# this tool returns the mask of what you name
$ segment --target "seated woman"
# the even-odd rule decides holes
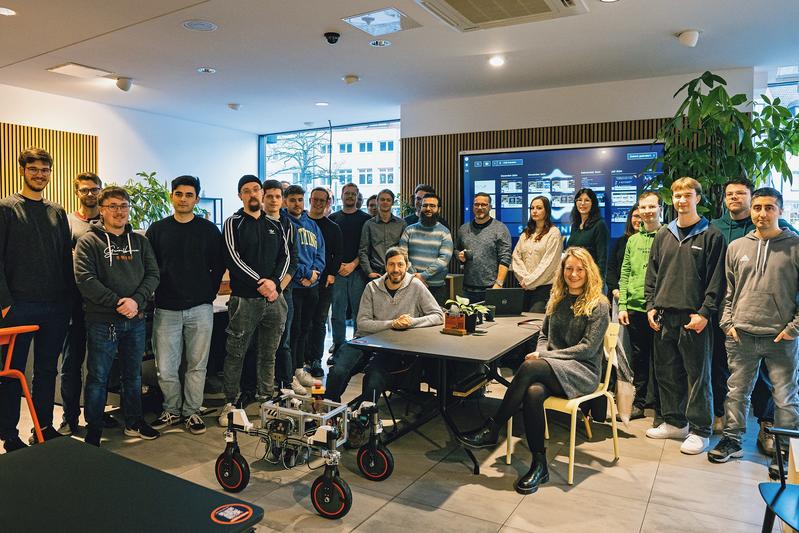
[[[603,353],[603,339],[609,323],[609,303],[603,293],[603,285],[598,268],[590,253],[585,248],[574,247],[566,249],[546,310],[546,316],[537,342],[537,351],[528,354],[513,379],[495,416],[487,420],[481,428],[463,434],[460,440],[465,445],[476,448],[491,447],[497,445],[500,428],[522,407],[528,445],[532,453],[532,464],[528,472],[516,481],[515,490],[523,495],[535,492],[540,484],[549,481],[544,434],[545,422],[543,404],[550,395],[572,398],[594,392],[599,384]]]

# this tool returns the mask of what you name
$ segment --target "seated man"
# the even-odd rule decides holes
[[[356,338],[389,329],[404,330],[412,328],[439,325],[443,323],[443,311],[423,283],[407,272],[408,259],[405,250],[397,247],[391,247],[386,252],[385,260],[386,274],[368,283],[361,298],[357,319]],[[345,344],[337,352],[336,363],[328,373],[325,398],[339,402],[353,373],[367,364],[371,357],[370,353],[360,350],[349,344]],[[392,378],[401,375],[395,372],[403,363],[402,358],[387,355],[373,358],[367,369],[363,382],[362,392],[365,399],[377,399],[392,383]]]

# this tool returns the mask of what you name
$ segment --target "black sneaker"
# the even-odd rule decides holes
[[[131,437],[138,437],[147,440],[153,440],[159,437],[160,433],[149,425],[142,419],[140,419],[132,426],[127,426],[124,430],[124,435]]]
[[[68,436],[79,433],[79,425],[77,420],[63,420],[59,427],[57,431],[64,436]]]
[[[164,410],[159,417],[152,422],[151,426],[153,429],[160,430],[167,427],[173,426],[179,424],[182,420],[180,416],[172,414]]]
[[[255,393],[247,391],[242,391],[234,405],[238,409],[246,409],[246,407],[257,401]]]
[[[200,414],[195,413],[187,418],[185,424],[188,431],[194,435],[198,435],[206,432],[206,426],[203,420],[199,415]]]
[[[743,457],[743,452],[740,444],[732,438],[723,436],[714,448],[708,452],[708,460],[713,463],[725,463],[731,458],[739,458]]]
[[[21,449],[28,447],[18,436],[15,436],[6,440],[5,439],[3,446],[6,452],[9,453]]]
[[[41,429],[44,440],[47,441],[64,436],[56,430],[51,426],[47,426]],[[38,443],[37,437],[33,428],[31,430],[31,435],[28,442],[31,445]]]
[[[324,376],[324,371],[321,365],[321,361],[316,360],[310,363],[310,370],[309,372],[312,377],[319,378]]]
[[[631,411],[630,420],[633,420],[645,418],[645,415],[644,408],[640,407],[633,406],[632,410]]]
[[[88,426],[86,436],[84,440],[85,443],[96,447],[100,447],[100,443],[102,434],[102,430]]]
[[[104,429],[111,429],[119,427],[119,423],[110,413],[104,413],[103,418]]]

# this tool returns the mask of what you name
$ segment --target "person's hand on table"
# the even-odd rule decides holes
[[[399,330],[404,330],[410,328],[412,324],[412,319],[409,314],[404,314],[396,318],[392,323],[392,329]]]

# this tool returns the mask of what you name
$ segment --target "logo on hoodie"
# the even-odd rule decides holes
[[[112,257],[119,261],[133,261],[133,252],[139,252],[139,249],[134,249],[131,245],[119,247],[112,243],[104,249],[104,256],[107,260]]]

